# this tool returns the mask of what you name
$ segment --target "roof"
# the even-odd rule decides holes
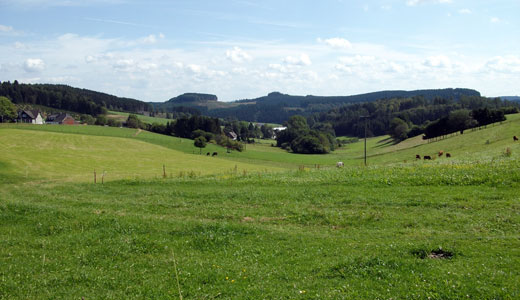
[[[234,131],[230,131],[229,133],[228,131],[228,135],[234,139],[236,139],[238,137],[236,133]]]
[[[22,110],[22,113],[24,113],[28,116],[33,119],[36,119],[38,115],[39,113],[40,115],[40,111],[38,110]]]
[[[64,119],[68,117],[72,118],[69,114],[65,113],[58,113],[60,114],[55,114],[51,115],[47,118],[47,122],[54,122],[59,123],[63,122]]]

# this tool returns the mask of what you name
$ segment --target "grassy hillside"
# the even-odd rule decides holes
[[[165,124],[172,121],[172,120],[164,118],[152,117],[136,114],[138,118],[142,121],[146,123],[152,124],[155,123],[161,124]],[[107,115],[108,119],[109,118],[115,119],[119,121],[124,122],[128,119],[129,113],[112,111],[109,111]]]
[[[391,141],[388,136],[369,138],[367,142],[368,165],[386,165],[398,163],[425,163],[422,161],[416,162],[415,158],[416,154],[433,156],[441,150],[452,154],[452,158],[448,159],[444,156],[428,163],[449,163],[455,161],[488,161],[502,157],[509,147],[513,158],[520,158],[520,144],[513,142],[512,135],[520,136],[520,114],[506,116],[508,120],[502,124],[494,125],[482,130],[467,131],[462,135],[456,135],[440,141],[428,143],[419,137],[412,138],[395,145]],[[337,161],[343,161],[346,165],[357,166],[363,166],[364,142],[361,138],[359,142],[347,145],[327,155],[305,155],[289,153],[279,148],[270,146],[276,141],[263,141],[259,143],[246,145],[246,151],[228,153],[221,147],[209,144],[203,151],[208,152],[219,152],[219,158],[236,163],[252,164],[269,168],[298,168],[303,165],[310,169],[320,164],[320,168],[334,167]],[[67,126],[51,125],[41,126],[19,125],[10,125],[4,124],[1,128],[11,128],[73,134],[112,137],[125,138],[145,142],[188,154],[192,154],[198,151],[191,140],[171,137],[143,131],[139,132],[134,129],[91,126]]]
[[[77,299],[168,298],[203,299],[342,299],[515,299],[519,298],[520,264],[520,239],[518,228],[520,221],[518,160],[506,158],[495,163],[446,165],[428,164],[423,166],[352,168],[256,175],[214,176],[198,178],[117,181],[102,185],[71,183],[33,186],[3,185],[0,202],[0,298],[19,299],[73,298]]]
[[[38,179],[68,181],[92,181],[95,169],[99,180],[105,170],[105,179],[109,180],[129,178],[151,178],[163,176],[163,164],[168,176],[188,176],[220,173],[274,171],[280,169],[272,166],[263,166],[231,161],[215,157],[210,157],[190,154],[130,138],[116,138],[109,136],[102,136],[56,133],[55,132],[26,130],[0,129],[0,151],[2,155],[0,162],[4,167],[1,173],[12,173],[33,180]],[[123,136],[133,132],[115,128],[109,130],[116,133],[118,129]],[[104,127],[75,127],[81,129],[91,130],[101,128],[104,132]],[[185,142],[185,145],[193,151],[197,151],[192,143]]]
[[[506,123],[428,144],[416,138],[393,146],[385,137],[368,139],[369,167],[362,168],[363,141],[353,144],[328,155],[295,155],[270,146],[269,142],[247,146],[246,152],[225,154],[219,146],[211,145],[203,151],[220,151],[217,157],[196,156],[192,141],[128,129],[93,126],[57,126],[3,125],[0,129],[0,299],[123,299],[130,298],[247,299],[518,299],[520,275],[520,197],[520,146],[511,139],[520,132],[520,116],[509,116]],[[415,161],[415,154],[432,155],[440,150],[451,152],[453,159],[439,158],[434,161]],[[92,184],[92,170],[107,171],[105,184]],[[298,165],[305,164],[309,167],[317,163],[329,168],[297,170]],[[348,164],[343,170],[332,167],[339,159]],[[162,164],[167,166],[168,178],[162,178]],[[504,155],[505,148],[510,148],[511,156]],[[275,173],[284,167],[294,170]]]

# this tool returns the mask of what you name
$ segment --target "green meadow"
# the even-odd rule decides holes
[[[155,123],[161,124],[165,124],[172,121],[172,120],[164,118],[146,116],[144,115],[136,114],[137,118],[144,122],[152,124]],[[124,122],[128,119],[129,113],[113,111],[109,111],[108,114],[108,118],[110,118],[115,119],[119,121]]]
[[[248,146],[245,152],[227,152],[212,144],[202,152],[219,152],[216,157],[200,156],[192,141],[128,129],[91,126],[0,126],[0,299],[369,299],[520,299],[520,145],[511,138],[520,133],[520,115],[512,115],[503,123],[431,143],[415,138],[394,145],[386,137],[368,138],[368,167],[363,166],[363,140],[322,156],[292,154],[271,146],[270,140]],[[100,174],[105,171],[105,182],[94,184],[92,178],[94,168]],[[435,156],[433,161],[415,160],[415,154]],[[441,151],[452,153],[452,158],[434,155]],[[335,168],[336,161],[344,161],[346,168]],[[168,172],[163,179],[163,164]]]

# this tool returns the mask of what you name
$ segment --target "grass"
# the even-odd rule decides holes
[[[211,157],[189,154],[158,145],[130,138],[116,138],[105,136],[100,136],[58,133],[42,131],[2,129],[0,137],[0,151],[2,155],[0,161],[6,167],[2,173],[14,174],[27,180],[93,181],[93,172],[97,171],[99,181],[105,172],[104,180],[109,180],[135,178],[151,178],[163,176],[163,165],[166,165],[166,173],[167,177],[178,176],[189,176],[219,173],[246,172],[260,172],[281,170],[279,168],[238,162],[234,162],[216,157]],[[188,147],[195,151],[193,144],[185,142]],[[36,141],[29,148],[28,141]],[[129,131],[120,131],[127,135]],[[121,129],[110,129],[116,132]]]
[[[138,114],[136,114],[138,118],[142,121],[146,123],[152,124],[155,123],[162,124],[166,124],[169,122],[174,121],[169,119],[156,117],[152,117]],[[108,118],[112,118],[122,122],[126,122],[127,118],[128,120],[129,113],[112,111],[110,111],[107,115]]]
[[[506,123],[428,144],[416,138],[394,145],[384,137],[368,139],[369,166],[361,169],[363,142],[351,144],[333,154],[321,156],[294,155],[273,147],[267,142],[247,146],[246,151],[210,157],[195,155],[192,141],[126,129],[89,126],[0,126],[0,299],[114,299],[131,298],[242,299],[520,299],[520,195],[520,148],[511,138],[520,131],[520,117],[511,115]],[[98,167],[108,169],[109,181],[98,185],[91,182],[91,170]],[[437,158],[433,161],[415,161],[415,154],[432,155],[440,150],[452,153],[453,159]],[[184,173],[162,178],[162,165],[166,159],[168,167]],[[296,170],[296,165],[320,163],[330,168]],[[113,178],[119,167],[146,175],[136,176],[125,173]],[[348,165],[341,169],[331,167],[339,159]],[[85,178],[74,176],[85,170]]]
[[[244,299],[272,298],[427,299],[458,299],[463,298],[494,299],[514,299],[520,297],[517,284],[520,279],[520,241],[518,231],[520,209],[517,192],[519,185],[518,160],[504,159],[493,164],[420,167],[372,167],[364,171],[354,168],[255,175],[218,175],[206,177],[158,180],[124,180],[101,185],[69,183],[65,184],[39,185],[38,189],[9,185],[5,187],[0,206],[0,260],[0,297],[17,298],[179,298],[173,258],[176,258],[181,293],[185,299],[221,298]],[[440,249],[453,254],[449,259],[431,259],[427,255]]]

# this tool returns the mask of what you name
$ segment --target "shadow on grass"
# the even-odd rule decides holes
[[[398,144],[400,142],[396,140],[395,140],[390,137],[383,139],[377,142],[378,146],[377,144],[374,148],[381,148]]]

